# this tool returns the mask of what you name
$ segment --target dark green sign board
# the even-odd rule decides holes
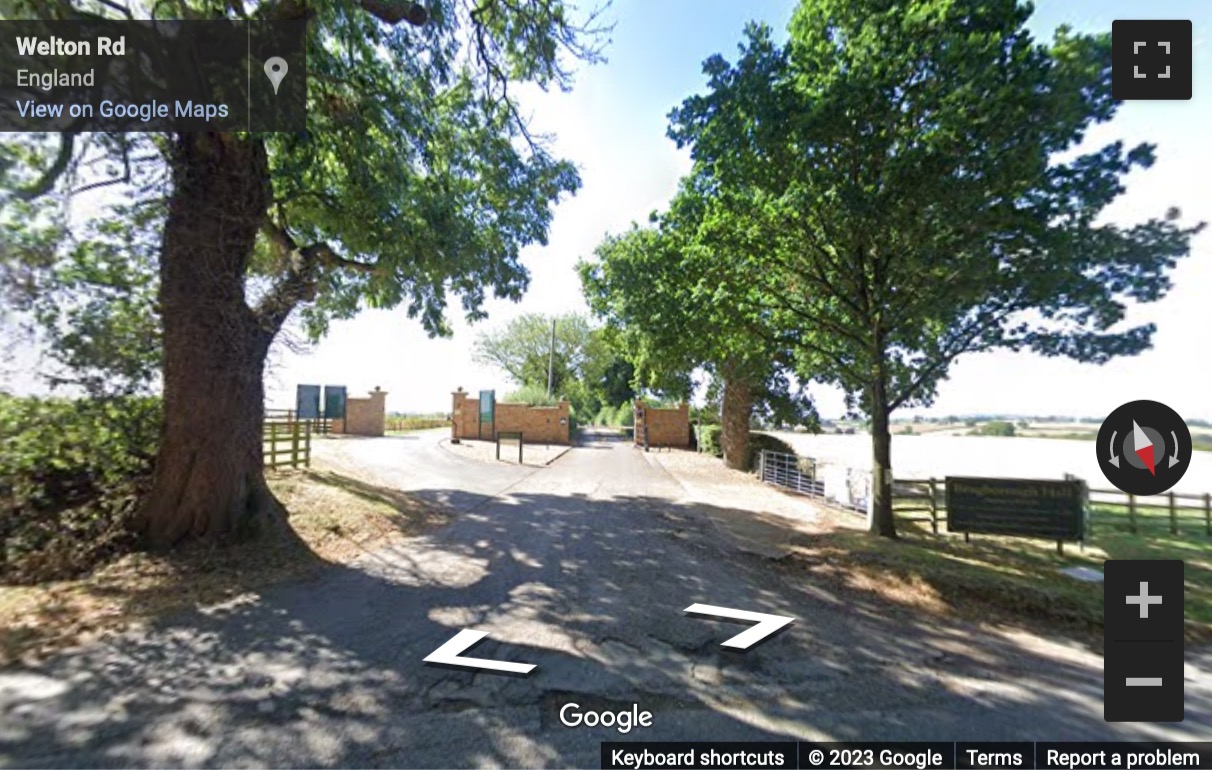
[[[487,423],[494,427],[489,428],[490,439],[495,432],[495,390],[481,390],[479,393],[479,422],[477,434],[482,437],[483,433],[483,425]]]
[[[1048,480],[959,477],[947,477],[945,481],[947,524],[949,532],[1019,536],[1055,540],[1079,541],[1084,539],[1086,490],[1082,480]]]
[[[324,386],[324,417],[327,419],[345,419],[346,415],[346,390],[345,386]]]

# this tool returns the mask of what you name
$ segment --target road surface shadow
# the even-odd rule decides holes
[[[1187,723],[1169,726],[1108,724],[1101,718],[1102,679],[1098,659],[1075,646],[923,615],[855,591],[845,592],[771,569],[770,561],[730,550],[706,525],[711,506],[674,504],[658,498],[513,493],[494,500],[451,489],[424,493],[459,512],[450,525],[371,556],[354,566],[328,568],[308,580],[166,618],[147,631],[121,635],[66,653],[37,667],[0,671],[0,765],[29,767],[272,766],[301,767],[598,767],[603,740],[1008,740],[1212,739],[1207,679],[1187,688]],[[693,602],[796,617],[784,634],[742,657],[719,647],[736,629],[683,615]],[[421,659],[465,627],[490,633],[474,656],[536,664],[539,670],[526,679],[425,667]],[[630,705],[654,712],[652,727],[622,735],[611,728],[567,728],[554,715],[569,702]],[[390,499],[397,492],[359,483],[359,493]]]

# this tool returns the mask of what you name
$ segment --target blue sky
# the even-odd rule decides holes
[[[585,309],[573,266],[609,232],[616,232],[665,204],[690,162],[665,136],[666,114],[686,96],[703,88],[702,61],[717,51],[732,59],[745,22],[763,20],[782,32],[795,2],[723,2],[719,0],[618,0],[608,14],[616,24],[606,64],[582,70],[572,93],[527,94],[525,104],[537,128],[556,135],[555,150],[579,164],[583,190],[557,208],[548,247],[528,249],[525,261],[534,275],[531,289],[521,304],[494,303],[485,325],[498,325],[522,312],[558,313]],[[1100,367],[1003,351],[960,358],[928,414],[991,412],[1103,416],[1123,402],[1146,397],[1168,403],[1188,418],[1212,418],[1212,361],[1208,335],[1212,333],[1212,237],[1206,232],[1174,275],[1176,288],[1164,301],[1132,310],[1129,320],[1154,320],[1159,326],[1152,351]],[[1039,4],[1031,26],[1037,37],[1048,36],[1062,22],[1083,30],[1108,29],[1115,18],[1193,18],[1196,68],[1191,102],[1127,102],[1113,122],[1090,138],[1100,143],[1119,137],[1129,141],[1151,140],[1159,144],[1159,163],[1129,179],[1129,192],[1108,216],[1129,223],[1180,205],[1187,219],[1212,221],[1212,154],[1208,142],[1212,73],[1206,36],[1212,28],[1212,4],[1170,0],[1145,6],[1138,2],[1047,0]],[[453,340],[430,340],[399,312],[372,312],[334,327],[331,334],[307,355],[281,355],[269,379],[272,401],[288,406],[297,382],[347,384],[354,393],[379,385],[389,391],[388,408],[400,411],[448,410],[451,389],[512,388],[501,373],[474,365],[467,352],[477,330],[458,323]],[[834,417],[843,411],[839,392],[814,387],[823,414]]]
[[[524,107],[536,130],[555,135],[554,151],[579,165],[584,186],[557,207],[548,246],[528,248],[523,257],[532,274],[531,289],[521,303],[490,302],[488,320],[470,328],[458,318],[453,339],[431,340],[401,311],[369,311],[351,321],[335,323],[328,337],[303,354],[276,349],[267,376],[268,398],[272,406],[291,406],[297,383],[346,384],[354,395],[377,386],[389,391],[388,408],[394,411],[447,411],[454,388],[511,390],[512,386],[499,372],[474,365],[468,353],[478,329],[502,324],[522,312],[558,313],[585,309],[574,267],[608,233],[620,231],[667,202],[690,162],[665,136],[667,113],[685,97],[703,88],[702,61],[715,52],[733,58],[746,21],[764,20],[781,33],[796,4],[791,0],[617,0],[607,14],[615,26],[606,64],[581,69],[571,93],[524,91]],[[1146,397],[1168,403],[1186,417],[1212,419],[1212,347],[1207,340],[1212,331],[1212,231],[1196,240],[1192,255],[1174,272],[1175,290],[1164,301],[1132,310],[1130,321],[1152,320],[1159,324],[1153,351],[1099,367],[1002,352],[961,357],[928,414],[989,413],[1104,415],[1123,402]],[[1207,139],[1212,125],[1212,68],[1207,40],[1212,27],[1212,2],[1165,0],[1153,3],[1097,0],[1043,0],[1031,24],[1037,36],[1050,37],[1057,24],[1067,23],[1081,30],[1106,30],[1116,18],[1192,18],[1195,31],[1194,99],[1186,102],[1129,102],[1114,121],[1091,135],[1091,142],[1150,140],[1159,144],[1157,165],[1128,179],[1129,192],[1108,216],[1126,224],[1180,206],[1186,219],[1212,221],[1212,150]],[[824,416],[841,414],[841,395],[831,388],[813,388]]]

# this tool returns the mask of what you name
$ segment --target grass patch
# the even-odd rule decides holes
[[[1156,537],[1172,537],[1175,533],[1171,532],[1172,520],[1168,505],[1137,504],[1131,514],[1126,504],[1094,502],[1091,506],[1090,517],[1090,527],[1093,538],[1098,539],[1111,534],[1133,534],[1148,539]],[[1181,499],[1176,501],[1173,526],[1180,536],[1212,538],[1212,528],[1209,524],[1207,512],[1199,500]]]
[[[901,540],[892,541],[853,530],[841,530],[799,539],[794,564],[819,578],[854,589],[873,592],[888,600],[928,612],[1042,625],[1090,635],[1097,646],[1103,629],[1103,584],[1079,581],[1059,573],[1062,568],[1083,566],[1100,569],[1105,559],[1185,559],[1187,637],[1194,642],[1212,640],[1212,538],[1196,536],[1143,536],[1106,531],[1081,552],[1076,544],[1066,544],[1064,556],[1058,555],[1052,542],[1007,537],[973,536],[968,544],[959,536],[933,535],[917,524],[901,523]]]
[[[102,633],[133,627],[168,612],[226,601],[283,581],[302,577],[328,565],[348,563],[362,554],[446,522],[445,516],[402,494],[331,473],[311,471],[285,471],[268,474],[270,486],[289,512],[289,523],[299,539],[260,540],[227,548],[190,547],[168,555],[130,553],[80,578],[30,586],[0,586],[0,666],[30,661]]]

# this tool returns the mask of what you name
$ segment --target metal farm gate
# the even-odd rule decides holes
[[[764,482],[814,497],[824,497],[824,483],[815,479],[813,466],[811,460],[791,454],[762,450],[759,465],[759,478]]]
[[[827,502],[862,515],[867,515],[871,496],[871,474],[867,470],[823,462],[791,454],[762,450],[760,457],[758,472],[759,478],[764,482]]]

